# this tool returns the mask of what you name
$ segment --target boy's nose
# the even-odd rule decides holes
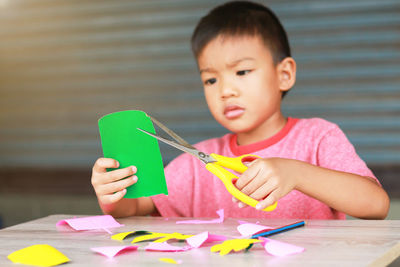
[[[221,97],[224,98],[228,98],[234,96],[238,96],[239,92],[237,87],[233,84],[228,82],[225,82],[221,84],[220,93],[221,91]]]

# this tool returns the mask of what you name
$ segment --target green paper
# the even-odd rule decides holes
[[[162,159],[158,143],[156,139],[138,130],[139,128],[155,134],[155,130],[152,122],[145,112],[136,110],[128,110],[113,113],[103,116],[98,122],[102,145],[104,157],[116,159],[120,164],[119,169],[133,166],[137,166],[137,172],[138,182],[127,188],[127,192],[123,198],[136,198],[161,194],[169,195],[166,184]]]

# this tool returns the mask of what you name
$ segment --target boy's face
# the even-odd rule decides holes
[[[226,128],[235,133],[242,133],[263,132],[264,127],[269,133],[271,124],[276,124],[276,120],[284,120],[280,110],[281,94],[280,73],[277,65],[274,64],[271,52],[264,44],[261,38],[257,36],[247,36],[227,37],[219,36],[207,44],[201,53],[198,58],[198,64],[205,92],[206,101],[212,114],[217,121]]]

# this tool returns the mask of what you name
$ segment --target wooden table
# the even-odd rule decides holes
[[[210,245],[184,252],[149,252],[142,250],[149,242],[140,243],[140,250],[118,255],[111,259],[91,251],[90,247],[129,245],[132,238],[121,242],[110,239],[110,234],[103,231],[86,231],[76,232],[65,227],[61,230],[56,228],[56,223],[60,220],[74,217],[74,215],[54,215],[24,223],[0,230],[0,266],[23,266],[14,264],[7,259],[7,255],[16,250],[35,244],[48,244],[56,248],[70,258],[70,262],[61,266],[168,266],[168,263],[162,263],[158,259],[164,257],[182,260],[182,266],[265,266],[369,266],[386,266],[400,255],[400,220],[379,221],[355,220],[340,221],[326,220],[310,220],[305,227],[300,228],[276,235],[271,238],[304,247],[305,251],[299,254],[283,257],[270,256],[260,245],[256,245],[248,252],[233,253],[223,256],[210,252]],[[114,234],[128,231],[147,230],[153,232],[195,234],[205,231],[215,234],[234,236],[238,234],[237,230],[238,220],[229,218],[222,224],[176,224],[176,220],[183,220],[183,218],[176,218],[132,217],[117,220],[125,227],[111,229]],[[276,227],[296,222],[293,220],[244,219],[249,222],[259,222],[264,225]]]

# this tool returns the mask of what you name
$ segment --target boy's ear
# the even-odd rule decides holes
[[[295,60],[291,57],[287,57],[281,61],[278,65],[277,67],[279,82],[279,87],[281,91],[287,91],[291,89],[294,85],[296,80],[296,64]]]

